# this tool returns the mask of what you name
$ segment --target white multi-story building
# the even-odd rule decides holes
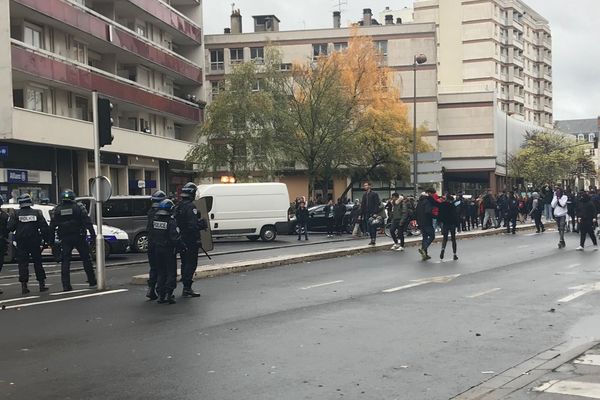
[[[102,173],[112,180],[114,194],[147,194],[156,189],[174,191],[194,175],[184,161],[203,115],[203,56],[202,5],[200,0],[0,0],[0,113],[0,194],[10,198],[27,191],[37,198],[46,197],[56,201],[58,191],[70,187],[80,194],[87,194],[89,179],[94,176],[93,166],[92,91],[96,90],[114,104],[113,144],[102,149]]]

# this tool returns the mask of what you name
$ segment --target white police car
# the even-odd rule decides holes
[[[105,258],[108,258],[112,254],[122,254],[127,252],[129,244],[129,238],[126,232],[120,229],[111,226],[103,225],[103,235],[105,242]],[[50,223],[50,214],[55,206],[53,205],[39,205],[35,204],[32,208],[41,210],[44,217],[49,225]],[[2,209],[10,214],[12,210],[20,208],[18,204],[2,204]],[[43,254],[49,255],[52,254],[57,258],[60,253],[60,249],[55,246],[52,247],[54,248],[45,250]],[[13,247],[12,255],[11,259],[13,259],[15,252]],[[94,228],[97,229],[97,227],[94,223]],[[92,253],[94,253],[94,248],[92,248]]]

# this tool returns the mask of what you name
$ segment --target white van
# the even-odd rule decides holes
[[[216,238],[245,236],[252,241],[260,239],[266,242],[275,240],[278,232],[287,233],[288,229],[287,211],[289,207],[289,198],[287,186],[281,183],[250,183],[248,184],[215,184],[198,186],[196,199],[205,198],[207,205],[212,235]]]

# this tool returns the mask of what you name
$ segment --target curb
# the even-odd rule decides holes
[[[322,260],[325,260],[360,254],[365,254],[385,250],[389,250],[390,243],[386,242],[374,246],[364,245],[345,248],[293,255],[288,255],[249,261],[245,261],[223,264],[218,264],[198,269],[194,275],[194,280],[204,279],[236,273],[290,265]],[[469,232],[458,234],[456,238],[462,240],[488,236],[493,236],[504,233],[504,229],[491,229],[484,231],[479,230],[474,232]],[[147,285],[148,274],[137,275],[132,277],[131,284],[136,285]],[[415,247],[421,243],[421,239],[410,239],[405,242],[405,247]],[[532,230],[536,226],[527,224],[517,228],[517,231],[525,231]],[[438,243],[442,241],[442,237],[436,237],[433,243]]]

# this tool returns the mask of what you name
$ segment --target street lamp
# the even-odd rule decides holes
[[[416,115],[417,99],[417,66],[423,64],[427,61],[427,57],[423,54],[419,54],[414,56],[413,70],[414,74],[414,82],[413,111],[413,170],[414,190],[415,200],[418,196],[418,175],[417,168],[418,164],[417,159],[417,119]]]
[[[516,113],[509,111],[507,111],[505,115],[505,178],[506,180],[505,185],[508,190],[509,171],[508,162],[509,153],[508,146],[508,117]]]

